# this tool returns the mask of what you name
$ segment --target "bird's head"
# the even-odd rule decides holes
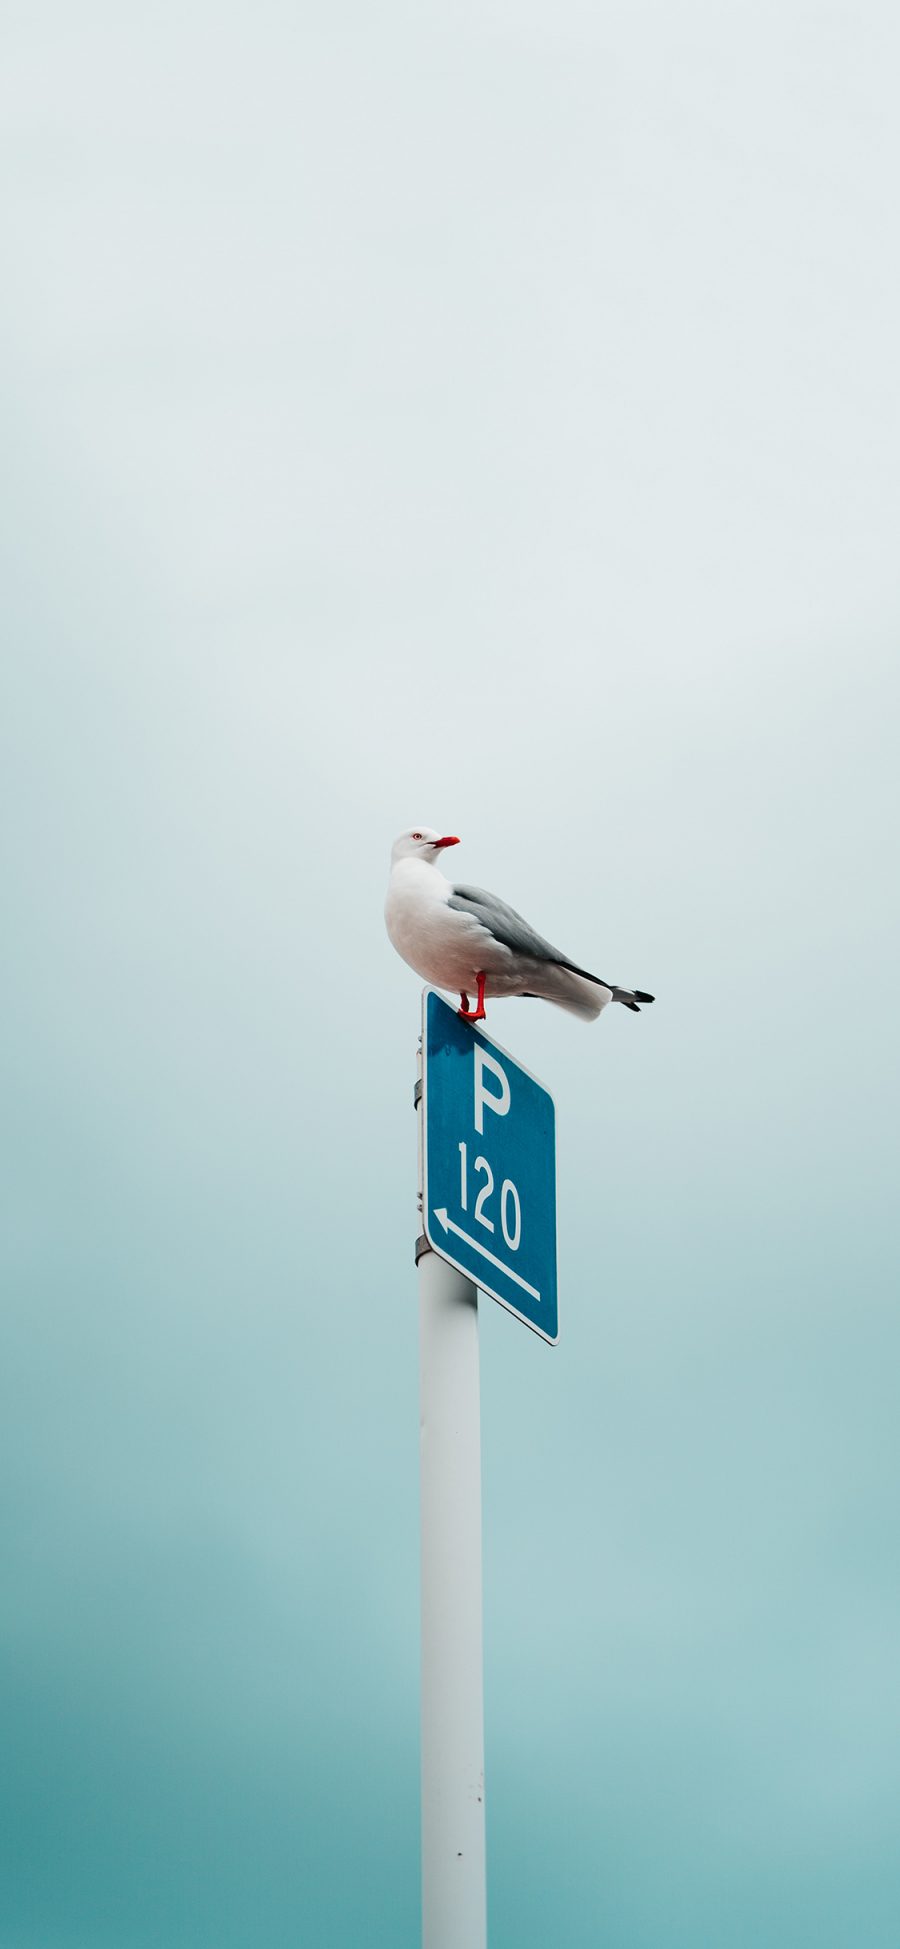
[[[419,858],[430,864],[435,863],[441,850],[460,843],[456,836],[442,836],[435,830],[423,826],[412,829],[401,834],[394,843],[392,851],[392,865],[403,859],[412,858]]]

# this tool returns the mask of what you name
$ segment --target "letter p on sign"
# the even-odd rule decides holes
[[[500,1063],[477,1042],[474,1048],[475,1069],[474,1074],[474,1125],[478,1134],[484,1134],[483,1117],[485,1106],[499,1116],[505,1116],[510,1110],[510,1091],[508,1079]],[[500,1094],[496,1095],[485,1086],[485,1070],[500,1085]]]

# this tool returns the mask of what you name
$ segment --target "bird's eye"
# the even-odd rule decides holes
[[[413,832],[411,836],[413,840],[418,841],[422,840],[424,835],[420,832]]]

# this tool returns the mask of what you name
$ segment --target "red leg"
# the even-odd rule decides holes
[[[458,1012],[462,1019],[472,1022],[486,1019],[486,1012],[484,1004],[485,973],[479,971],[476,975],[478,993],[476,1011],[470,1012],[468,1004],[468,996],[461,993],[461,1002],[465,1004]]]
[[[469,999],[466,991],[461,991],[460,996],[461,1007],[458,1013],[465,1019],[469,1019]]]

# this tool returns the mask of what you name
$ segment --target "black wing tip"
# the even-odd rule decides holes
[[[646,992],[637,990],[633,992],[636,1002],[647,1004],[654,1002],[654,996]]]

